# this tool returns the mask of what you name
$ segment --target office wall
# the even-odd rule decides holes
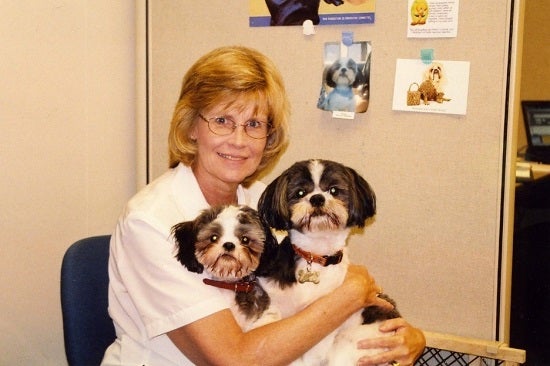
[[[378,199],[378,214],[375,222],[350,240],[355,261],[366,264],[387,292],[394,296],[406,318],[424,329],[490,339],[494,338],[498,315],[499,250],[504,166],[506,84],[510,1],[495,3],[489,0],[461,1],[458,37],[450,39],[406,39],[407,2],[376,1],[376,23],[372,25],[317,27],[315,36],[304,36],[300,27],[248,28],[248,1],[211,0],[208,7],[201,3],[166,0],[149,2],[149,132],[150,172],[153,179],[167,168],[167,131],[183,74],[197,58],[214,47],[231,44],[241,44],[260,49],[280,66],[293,107],[290,147],[275,169],[265,178],[268,182],[296,160],[315,157],[337,160],[356,168],[374,186]],[[418,58],[422,48],[434,48],[436,59],[471,61],[467,115],[461,116],[396,112],[391,110],[396,58]],[[370,106],[367,114],[358,114],[354,120],[339,120],[316,108],[324,42],[340,41],[343,30],[353,30],[355,40],[371,41],[373,45]]]
[[[0,159],[0,230],[2,234],[0,256],[0,365],[46,365],[57,366],[66,364],[63,343],[59,288],[59,275],[62,256],[71,243],[85,236],[110,233],[125,202],[135,190],[135,132],[134,116],[135,30],[133,1],[88,0],[68,1],[46,0],[18,1],[0,0],[2,19],[0,23]]]

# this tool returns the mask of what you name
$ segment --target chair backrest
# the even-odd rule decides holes
[[[64,256],[61,269],[61,300],[65,348],[67,360],[70,366],[91,365],[99,365],[106,349],[116,339],[114,325],[108,314],[108,264],[110,235],[104,235],[87,238],[77,241],[69,247]]]

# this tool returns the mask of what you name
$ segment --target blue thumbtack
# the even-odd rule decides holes
[[[343,32],[342,33],[342,42],[344,45],[349,47],[350,46],[353,44],[353,32],[349,31],[345,31]]]
[[[430,64],[433,62],[434,56],[434,50],[432,49],[421,49],[420,55],[421,59],[424,64]]]

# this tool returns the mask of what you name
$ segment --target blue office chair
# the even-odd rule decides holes
[[[108,264],[110,235],[85,238],[76,242],[69,247],[64,256],[61,269],[61,300],[65,348],[67,360],[70,366],[82,366],[99,365],[106,349],[116,339],[114,325],[108,314]]]

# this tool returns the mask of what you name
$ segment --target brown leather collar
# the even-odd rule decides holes
[[[205,284],[224,289],[232,290],[236,292],[240,292],[249,293],[254,289],[255,285],[255,280],[246,281],[244,280],[233,282],[229,282],[210,279],[206,278],[202,280]]]
[[[343,251],[341,250],[335,254],[330,256],[327,255],[323,256],[319,256],[314,254],[310,252],[305,251],[293,244],[292,243],[293,250],[294,248],[295,253],[303,258],[309,263],[314,262],[320,264],[325,267],[329,265],[339,264],[342,260],[343,256]]]

